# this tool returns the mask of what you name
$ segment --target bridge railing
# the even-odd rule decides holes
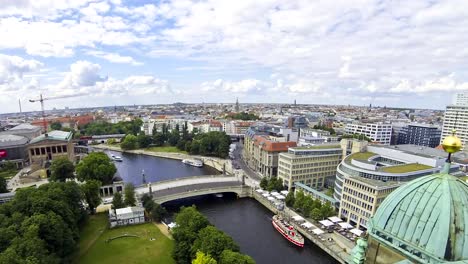
[[[234,186],[214,187],[215,188],[194,189],[195,190],[184,191],[179,193],[160,196],[153,197],[153,200],[157,201],[161,200],[165,201],[169,201],[187,197],[188,197],[192,196],[187,194],[210,193],[224,192],[235,191],[242,191],[245,186],[240,185],[236,185]]]
[[[197,179],[210,178],[233,178],[236,176],[227,176],[222,174],[219,174],[215,175],[206,175],[194,176],[184,177],[172,179],[165,180],[154,182],[151,183],[152,188],[153,187],[158,185],[167,183],[176,182],[187,180]],[[137,188],[146,188],[148,187],[147,184],[143,184],[136,187]]]

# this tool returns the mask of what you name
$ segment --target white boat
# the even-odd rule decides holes
[[[119,156],[114,156],[113,159],[115,161],[122,162],[123,161],[121,157]]]
[[[223,198],[223,194],[222,193],[218,193],[214,195],[216,196],[215,197],[219,198]]]
[[[203,162],[200,160],[191,160],[186,159],[182,160],[182,163],[193,166],[197,167],[201,167],[203,166]]]

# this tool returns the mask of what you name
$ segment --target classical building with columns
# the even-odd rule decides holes
[[[59,157],[65,157],[73,162],[75,158],[74,147],[72,140],[73,136],[72,132],[56,131],[52,131],[41,135],[31,140],[28,147],[29,159],[31,166],[42,168],[46,165],[46,162],[50,162],[55,159]]]

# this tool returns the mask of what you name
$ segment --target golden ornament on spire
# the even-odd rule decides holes
[[[452,135],[448,136],[443,140],[442,145],[442,146],[445,151],[446,152],[451,154],[452,153],[458,152],[462,147],[462,145],[461,141],[455,134],[456,130],[452,130]]]

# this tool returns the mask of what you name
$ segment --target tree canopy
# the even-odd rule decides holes
[[[0,263],[70,263],[72,254],[76,248],[79,237],[79,226],[86,218],[86,213],[81,202],[82,194],[78,185],[74,182],[53,182],[33,188],[18,189],[13,200],[0,206]]]
[[[252,113],[240,112],[241,113],[237,113],[229,117],[233,118],[231,119],[246,120],[258,120],[259,118],[260,117]]]
[[[210,255],[215,259],[219,259],[220,256],[224,249],[228,249],[235,252],[239,251],[239,247],[232,238],[220,230],[213,226],[207,226],[199,231],[198,235],[192,246],[192,252],[194,253],[198,251],[201,251]]]
[[[100,181],[103,185],[112,183],[112,179],[117,170],[114,164],[106,154],[102,152],[92,152],[81,161],[76,167],[77,178],[81,181],[92,180],[96,180]]]
[[[124,188],[124,202],[126,206],[135,206],[136,202],[134,186],[132,183],[127,183]]]
[[[140,119],[136,119],[131,121],[122,121],[115,124],[99,121],[101,122],[95,122],[87,124],[81,131],[81,135],[98,135],[121,134],[130,134],[137,135],[141,131],[141,127],[144,122]]]
[[[115,209],[124,208],[125,206],[124,202],[122,198],[122,194],[120,192],[116,192],[115,194],[114,192],[112,203],[112,207]]]
[[[217,264],[217,261],[208,254],[208,255],[200,251],[196,253],[196,257],[192,262],[192,264]]]
[[[67,159],[69,158],[64,157],[60,157],[58,158],[53,160],[50,169],[51,173],[50,180],[55,181],[60,181],[64,182],[68,179],[70,179],[74,178],[74,172],[75,168],[72,162]]]
[[[80,186],[84,195],[85,199],[88,204],[91,214],[94,214],[95,210],[96,207],[100,204],[101,200],[99,193],[100,188],[102,183],[96,180],[87,180],[84,184]]]
[[[226,249],[221,253],[218,264],[255,264],[255,262],[250,256],[237,252],[236,252]]]
[[[299,211],[303,213],[305,217],[310,217],[315,220],[321,220],[334,215],[336,213],[333,205],[328,202],[322,204],[320,200],[312,198],[310,195],[306,195],[302,190],[296,192],[293,205],[294,209]]]
[[[138,144],[137,137],[131,134],[127,134],[124,139],[120,145],[123,150],[132,150],[138,148]]]

